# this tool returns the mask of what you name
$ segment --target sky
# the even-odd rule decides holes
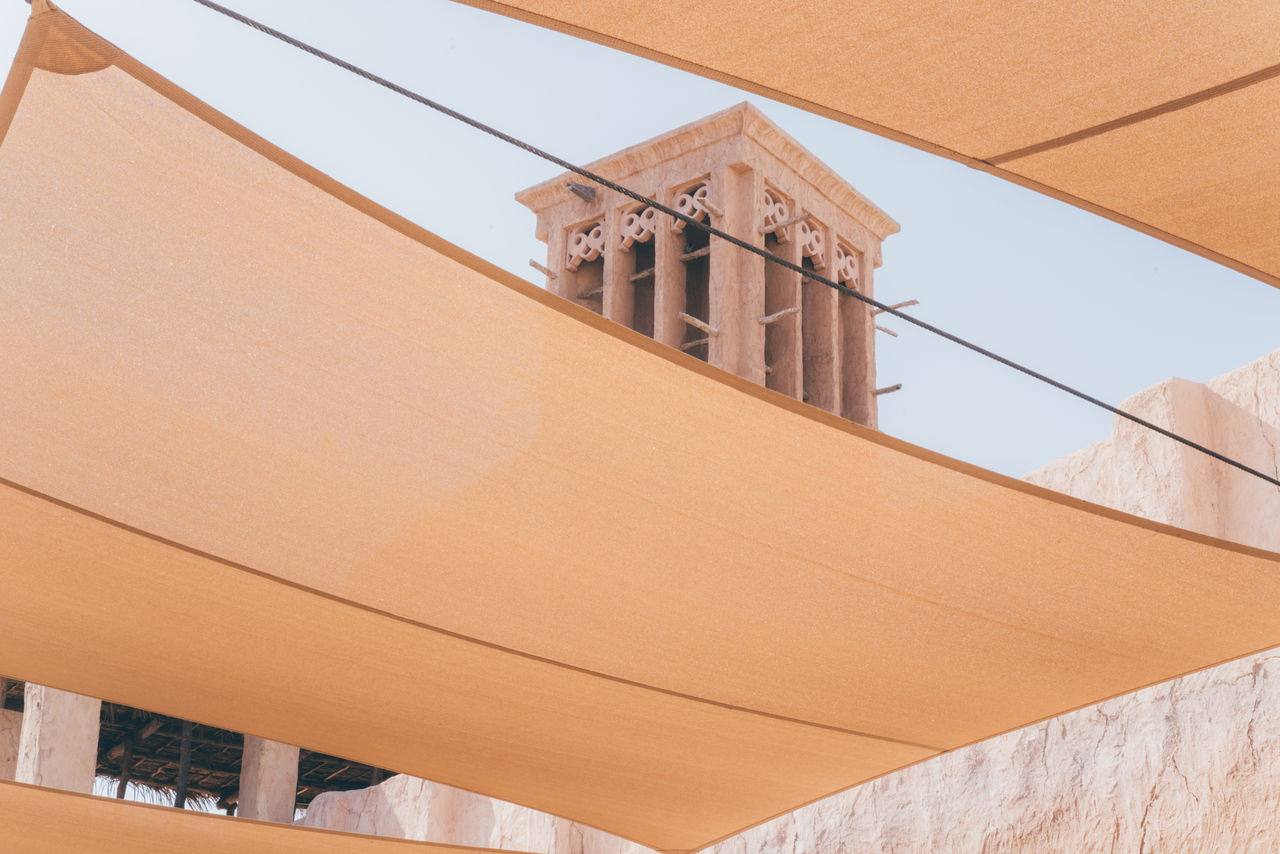
[[[1204,382],[1280,347],[1280,291],[1205,259],[976,170],[700,77],[444,0],[222,0],[223,4],[574,162],[587,162],[748,99],[902,225],[885,243],[875,296],[888,303],[918,299],[917,316],[1113,404],[1173,375]],[[58,5],[94,31],[256,132],[374,200],[493,263],[540,284],[528,260],[545,261],[546,248],[533,237],[534,216],[512,199],[516,191],[559,174],[558,168],[206,10],[189,0],[63,0]],[[1017,477],[1107,435],[1112,416],[890,317],[882,322],[900,337],[877,336],[878,386],[903,383],[903,390],[880,397],[880,429],[913,443]],[[29,10],[20,0],[4,0],[0,7],[0,60],[9,65]]]

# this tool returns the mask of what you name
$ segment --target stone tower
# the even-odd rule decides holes
[[[730,372],[864,425],[876,427],[874,321],[866,304],[793,272],[621,195],[568,173],[517,193],[516,199],[537,214],[537,237],[548,244],[548,289],[615,321]],[[588,169],[822,275],[872,296],[873,270],[881,264],[881,241],[899,229],[894,221],[751,105],[744,103],[589,164]]]

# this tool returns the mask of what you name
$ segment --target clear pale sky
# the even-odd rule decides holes
[[[1173,375],[1202,382],[1280,347],[1280,291],[1199,257],[974,170],[702,78],[442,0],[221,0],[235,9],[571,160],[588,161],[748,99],[902,224],[902,232],[886,241],[876,296],[888,302],[919,298],[918,316],[1113,403]],[[533,216],[511,198],[515,191],[559,173],[556,168],[183,0],[63,0],[61,7],[103,36],[258,133],[409,219],[526,278],[536,279],[527,259],[545,260],[545,247],[533,238]],[[1106,435],[1111,416],[890,318],[900,338],[878,337],[879,385],[904,383],[904,390],[880,398],[881,429],[926,447],[1012,475],[1020,475]],[[0,0],[0,59],[8,67],[29,10],[22,0]],[[785,46],[762,46],[761,62]]]

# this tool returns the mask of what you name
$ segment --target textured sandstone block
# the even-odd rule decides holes
[[[245,735],[242,757],[239,800],[236,813],[241,817],[269,821],[291,823],[294,819],[297,789],[299,748],[249,735]]]
[[[399,774],[378,785],[363,790],[323,793],[313,801],[300,825],[434,842],[555,854],[642,854],[650,850],[605,833],[544,813],[443,785]]]
[[[938,757],[802,809],[715,846],[715,854],[785,854],[847,852],[1027,854],[1049,852],[1272,852],[1280,849],[1280,744],[1280,653],[1270,652],[1166,683]]]
[[[28,683],[25,688],[24,710],[15,777],[16,781],[88,793],[92,791],[97,759],[101,700]]]
[[[22,721],[22,714],[15,711],[0,709],[0,780],[13,780],[15,776]]]

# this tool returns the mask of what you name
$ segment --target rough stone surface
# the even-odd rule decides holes
[[[245,818],[290,823],[294,820],[298,774],[299,748],[245,734],[241,766],[240,789],[237,810],[238,815]]]
[[[314,799],[300,825],[434,842],[554,854],[641,854],[650,850],[606,833],[543,813],[447,786],[399,774],[367,789],[323,794]]]
[[[1280,750],[1280,654],[1270,653],[1154,687],[941,756],[800,810],[715,846],[715,854],[854,852],[985,852],[1272,852],[1280,849],[1280,775],[1275,773]]]
[[[1280,491],[1259,479],[1118,417],[1109,438],[1032,473],[1027,479],[1050,488],[1160,522],[1260,548],[1280,551]],[[1124,401],[1123,408],[1275,477],[1280,469],[1280,351],[1204,385],[1177,379],[1166,381]]]
[[[0,780],[13,780],[15,776],[22,721],[22,714],[15,711],[0,709]]]
[[[1207,388],[1240,408],[1253,413],[1272,426],[1280,427],[1280,349],[1206,384]]]
[[[934,758],[788,814],[714,846],[714,854],[852,854],[856,852],[1024,854],[1051,852],[1226,852],[1249,854],[1280,851],[1280,650],[1272,650],[1110,700]],[[1280,490],[1119,418],[1110,437],[1031,474],[1035,483],[1150,519],[1280,552]],[[647,849],[544,815],[423,781],[397,777],[372,790],[323,795],[314,802],[305,822],[313,826],[557,854],[637,854]],[[1280,351],[1206,384],[1170,379],[1127,400],[1123,407],[1269,473],[1280,469]]]
[[[92,792],[97,760],[101,701],[96,699],[27,682],[24,697],[24,709],[15,776],[16,781],[87,793]]]

